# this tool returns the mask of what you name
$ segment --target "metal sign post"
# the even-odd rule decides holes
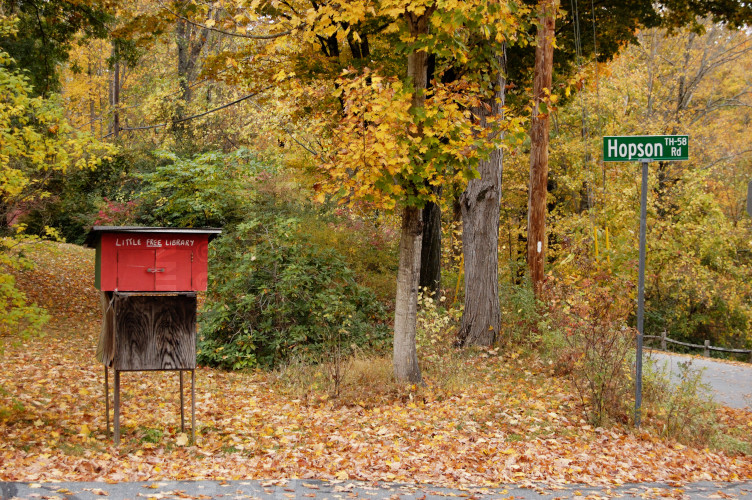
[[[641,181],[640,231],[639,240],[639,262],[637,324],[638,333],[637,338],[635,372],[635,426],[639,427],[641,423],[642,383],[644,323],[644,300],[646,257],[646,227],[648,176],[648,165],[650,161],[679,161],[688,160],[688,135],[678,136],[603,136],[603,149],[604,161],[640,161],[642,170]]]
[[[640,214],[639,259],[638,298],[637,327],[638,330],[636,356],[635,399],[635,426],[639,428],[641,421],[641,415],[640,411],[642,400],[642,362],[644,330],[644,295],[645,279],[646,257],[646,218],[647,206],[648,172],[648,161],[642,161],[641,205]]]

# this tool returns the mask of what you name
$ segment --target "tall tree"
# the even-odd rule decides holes
[[[177,71],[180,93],[173,125],[173,129],[181,139],[186,131],[185,125],[181,123],[186,116],[186,110],[190,105],[193,98],[193,92],[192,87],[198,73],[199,57],[207,44],[210,32],[209,27],[192,22],[189,18],[192,3],[182,0],[175,5],[176,14],[175,35],[177,47]],[[211,21],[214,13],[212,8],[208,17]]]
[[[520,26],[519,18],[527,17],[527,10],[518,5],[489,3],[478,11],[481,17],[468,16],[465,22],[469,34],[469,50],[471,55],[456,72],[472,74],[472,81],[483,82],[482,98],[470,110],[476,121],[475,133],[478,137],[477,144],[486,151],[481,154],[475,178],[471,179],[459,199],[462,221],[462,239],[465,279],[465,306],[460,327],[457,333],[458,345],[473,345],[490,346],[499,335],[500,321],[500,309],[498,287],[498,241],[500,206],[502,191],[502,141],[505,130],[516,126],[504,114],[507,77],[507,46],[513,44],[517,34],[509,31],[510,9],[514,9],[518,18],[515,27]]]
[[[479,178],[470,180],[460,199],[463,227],[463,243],[465,278],[465,305],[460,328],[457,334],[460,345],[491,346],[496,339],[500,328],[500,314],[498,284],[498,241],[500,206],[502,185],[502,168],[503,150],[497,146],[487,158],[480,161],[478,167]],[[505,96],[505,79],[506,63],[504,50],[495,56],[496,62],[489,69],[495,83],[493,93],[473,110],[481,130],[490,128],[502,119]]]
[[[18,24],[14,29],[14,35],[0,35],[0,44],[9,54],[17,68],[21,68],[28,72],[33,92],[37,95],[46,95],[57,92],[60,88],[59,75],[60,63],[66,61],[74,39],[80,32],[86,36],[103,38],[108,34],[108,22],[111,17],[111,12],[116,4],[116,0],[106,0],[102,1],[86,0],[73,2],[58,0],[0,0],[0,15],[18,17]]]
[[[121,62],[116,44],[114,45],[112,58],[113,62],[113,72],[111,86],[111,104],[113,111],[112,134],[115,140],[118,140],[121,128],[120,112],[121,104]]]
[[[403,210],[399,249],[399,269],[398,267],[393,353],[394,376],[397,380],[418,383],[422,382],[416,348],[417,302],[419,286],[423,229],[422,211],[420,207],[407,205]],[[428,71],[428,53],[423,50],[414,50],[408,54],[407,65],[407,78],[413,89],[409,112],[414,115],[424,114]],[[407,11],[405,15],[411,37],[417,39],[428,34],[429,20],[434,9],[431,5],[415,12]],[[419,124],[411,130],[410,135],[416,142],[422,142],[424,134],[423,124]]]
[[[0,315],[3,319],[0,328],[0,352],[5,334],[10,331],[23,334],[36,332],[49,318],[45,311],[28,301],[26,295],[15,286],[15,278],[7,270],[22,266],[21,252],[9,250],[25,239],[18,227],[10,227],[16,217],[31,205],[50,196],[49,181],[52,173],[63,173],[81,169],[92,169],[113,150],[93,140],[88,134],[75,130],[65,118],[60,99],[35,96],[28,76],[16,68],[16,62],[4,48],[0,47],[0,229],[5,237],[0,242]],[[0,39],[12,39],[16,34],[16,21],[0,14]]]
[[[406,48],[408,62],[406,81],[394,74],[384,77],[374,71],[350,72],[338,81],[346,115],[333,133],[332,160],[323,166],[331,178],[325,191],[336,192],[350,200],[364,199],[388,209],[399,209],[402,221],[395,320],[394,369],[398,380],[420,382],[415,343],[420,246],[423,222],[421,212],[428,202],[437,202],[438,186],[450,182],[462,183],[479,175],[478,166],[500,145],[501,113],[503,85],[497,78],[501,69],[495,49],[516,29],[516,18],[507,4],[489,4],[485,2],[415,1],[406,8],[401,2],[382,3],[382,9],[401,23],[400,37]],[[487,162],[493,175],[480,174],[497,186],[489,196],[497,206],[500,186],[499,155]],[[431,88],[427,89],[428,62],[430,54],[437,54],[437,71]],[[442,74],[463,64],[463,71],[458,77],[445,80]],[[493,334],[498,330],[498,305],[497,301],[495,326]],[[488,331],[489,322],[482,327]]]

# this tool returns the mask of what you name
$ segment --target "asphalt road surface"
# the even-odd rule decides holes
[[[735,364],[702,357],[674,354],[653,350],[646,350],[643,355],[645,360],[654,360],[657,368],[665,368],[675,380],[680,376],[681,370],[680,363],[690,363],[690,367],[701,371],[702,381],[709,386],[711,395],[716,402],[729,407],[752,410],[752,364]]]
[[[481,488],[464,490],[422,486],[345,481],[283,480],[276,481],[173,481],[146,483],[123,483],[113,484],[91,483],[0,483],[0,499],[64,499],[99,500],[103,498],[114,499],[208,499],[212,498],[231,499],[276,499],[283,500],[296,498],[339,499],[371,499],[375,500],[408,499],[420,500],[456,497],[481,499],[488,498],[524,500],[584,499],[589,498],[650,499],[679,498],[704,499],[721,499],[752,498],[752,481],[729,483],[700,482],[682,486],[653,483],[625,485],[614,487],[593,487],[581,485],[569,485],[565,487],[545,486],[526,487],[514,486],[490,489]]]

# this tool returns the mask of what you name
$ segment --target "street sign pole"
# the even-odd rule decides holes
[[[640,216],[639,265],[638,290],[638,301],[637,324],[638,333],[637,340],[636,365],[635,402],[635,426],[639,428],[641,421],[642,385],[642,368],[643,362],[642,358],[643,350],[644,328],[644,299],[646,256],[646,225],[647,203],[648,175],[648,161],[641,161],[642,171],[641,201]]]
[[[640,221],[638,297],[637,326],[638,330],[635,369],[635,426],[639,428],[641,421],[642,386],[644,323],[645,274],[646,264],[646,226],[648,175],[648,165],[650,161],[684,161],[689,159],[689,135],[672,135],[668,136],[603,136],[603,162],[624,161],[632,162],[637,161],[641,162],[642,174]],[[752,200],[752,182],[748,198]]]

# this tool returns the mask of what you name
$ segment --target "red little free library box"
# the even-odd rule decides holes
[[[121,226],[94,226],[87,237],[85,245],[96,249],[95,287],[102,291],[177,292],[205,291],[207,287],[208,265],[208,242],[221,233],[221,229],[213,228],[172,228]]]
[[[114,443],[118,446],[120,439],[120,375],[121,371],[176,370],[180,373],[181,430],[185,430],[183,383],[183,371],[191,371],[191,435],[195,442],[195,408],[196,324],[197,292],[206,290],[208,273],[208,242],[221,233],[221,229],[211,228],[194,229],[124,226],[94,226],[87,236],[85,246],[96,248],[95,286],[100,290],[103,309],[103,326],[96,357],[104,363],[105,375],[107,429],[109,434],[109,368],[114,369]]]

